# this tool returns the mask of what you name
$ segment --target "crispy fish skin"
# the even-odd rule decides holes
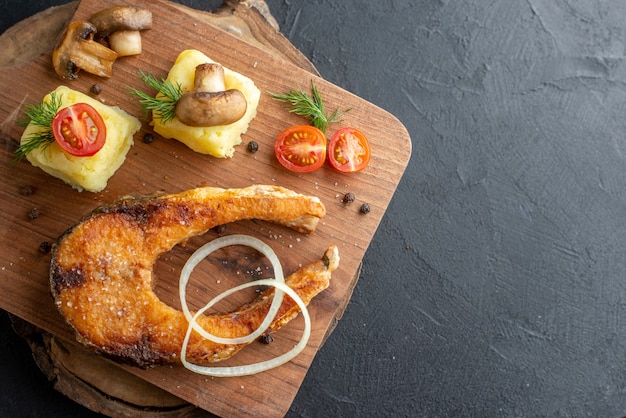
[[[153,267],[159,255],[191,237],[202,234],[215,226],[243,219],[259,219],[284,224],[304,233],[311,233],[325,213],[324,205],[316,197],[301,195],[282,187],[258,185],[239,189],[197,188],[182,193],[157,196],[127,197],[97,209],[63,234],[53,246],[50,270],[51,291],[58,309],[76,332],[78,341],[117,360],[142,367],[163,363],[177,362],[188,323],[183,313],[160,301],[152,288]],[[252,302],[230,313],[201,316],[198,321],[208,332],[225,337],[243,336],[253,331],[263,321],[272,299],[264,297],[275,291],[271,287]],[[307,302],[328,286],[331,272],[336,269],[339,258],[336,247],[330,247],[321,259],[293,273],[285,281]],[[244,345],[223,345],[203,340],[194,332],[189,343],[187,356],[190,361],[201,363],[226,359],[241,349]],[[270,329],[276,329],[297,314],[298,306],[286,296]]]

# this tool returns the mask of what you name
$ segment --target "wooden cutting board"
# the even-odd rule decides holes
[[[146,370],[115,365],[176,396],[218,415],[231,416],[281,416],[286,413],[324,337],[349,299],[359,265],[391,199],[410,157],[411,143],[406,129],[393,115],[328,82],[261,45],[245,42],[195,14],[166,1],[136,1],[131,4],[152,10],[154,20],[153,29],[143,33],[144,52],[139,56],[122,58],[115,63],[113,78],[106,80],[81,72],[78,80],[66,83],[55,76],[48,51],[26,63],[0,68],[1,121],[0,196],[4,219],[0,227],[0,238],[4,249],[0,255],[0,307],[63,340],[72,341],[75,337],[53,305],[48,286],[49,255],[39,252],[40,243],[54,241],[62,232],[95,207],[129,193],[175,192],[203,185],[228,188],[259,184],[281,185],[302,193],[316,195],[326,204],[327,214],[313,235],[302,236],[290,230],[266,223],[249,221],[228,225],[225,233],[244,233],[256,236],[271,245],[279,256],[287,273],[318,258],[329,244],[338,244],[341,258],[340,269],[334,273],[330,288],[315,298],[310,307],[314,328],[308,346],[296,359],[281,367],[255,376],[227,379],[209,378],[192,373],[180,366],[161,366]],[[86,93],[95,82],[103,87],[99,100],[138,116],[142,113],[137,103],[127,92],[133,87],[145,90],[137,75],[138,69],[157,75],[165,75],[178,54],[185,49],[198,49],[222,64],[251,78],[263,93],[257,113],[233,159],[219,159],[194,153],[178,142],[157,137],[151,145],[140,141],[144,133],[152,132],[147,122],[135,137],[135,143],[122,167],[111,179],[107,188],[101,193],[78,192],[26,162],[14,163],[12,154],[22,131],[15,123],[25,105],[39,102],[44,95],[62,83]],[[295,174],[282,169],[273,155],[273,142],[278,133],[290,125],[304,123],[302,119],[287,112],[266,92],[283,92],[295,87],[307,87],[313,79],[329,108],[351,109],[342,123],[330,127],[329,133],[342,126],[355,126],[364,131],[370,139],[373,155],[370,165],[364,172],[350,175],[340,174],[327,167],[310,174]],[[175,249],[159,260],[155,269],[158,281],[155,289],[164,302],[177,306],[177,277],[186,259],[197,247],[217,236],[217,232],[210,232]],[[216,268],[204,267],[207,277],[203,284],[207,291],[198,302],[266,268],[250,254],[231,251],[223,261],[225,270],[242,274],[215,278]],[[272,345],[252,344],[225,364],[250,363],[267,354],[285,352],[299,339],[302,322],[297,319],[277,333]],[[73,19],[84,19],[110,4],[104,1],[86,0],[79,3]],[[245,151],[245,141],[256,140],[261,147],[254,155]],[[346,192],[354,193],[357,201],[345,205],[341,200]],[[366,216],[359,212],[360,203],[368,203],[372,210]],[[377,280],[394,280],[390,278],[371,278]]]

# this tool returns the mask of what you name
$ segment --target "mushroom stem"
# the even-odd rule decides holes
[[[224,70],[221,65],[212,63],[205,63],[197,66],[195,70],[194,89],[197,92],[214,92],[225,91]]]
[[[112,33],[109,37],[109,47],[113,50],[120,56],[126,56],[137,55],[142,52],[142,43],[140,31],[136,30],[125,30],[123,31],[119,31]]]
[[[75,51],[70,56],[70,58],[78,68],[80,68],[90,73],[104,77],[111,77],[113,64],[117,57],[117,54],[111,50],[94,41],[81,41]]]

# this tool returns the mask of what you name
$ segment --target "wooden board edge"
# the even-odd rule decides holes
[[[17,66],[25,64],[39,55],[53,49],[79,5],[80,1],[73,1],[64,5],[51,7],[15,24],[0,35],[0,68]]]
[[[324,342],[328,336],[332,331],[338,320],[338,317],[328,328],[327,332],[324,336]],[[337,311],[338,314],[342,314],[345,307],[349,301],[349,296],[353,293],[351,292],[347,296],[346,300],[343,301],[344,303],[341,308]],[[410,140],[407,133],[408,143],[408,148],[410,152],[411,145]],[[359,277],[357,276],[356,275],[351,286],[351,291],[352,289],[354,284],[356,284],[356,279]],[[407,155],[407,159],[404,165],[405,168],[407,163],[408,164],[409,155],[408,157]],[[281,57],[277,57],[273,56],[277,59],[284,59]]]

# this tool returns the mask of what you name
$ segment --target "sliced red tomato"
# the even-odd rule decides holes
[[[106,126],[100,114],[90,105],[86,103],[78,103],[59,110],[53,119],[52,128],[53,134],[56,141],[63,150],[72,155],[77,156],[91,156],[98,152],[103,146],[106,140]]]
[[[316,170],[324,164],[326,157],[326,139],[324,133],[317,128],[307,125],[296,125],[288,128],[279,135],[275,143],[275,153],[278,160],[283,166],[292,171],[297,172],[311,172]]]
[[[354,128],[347,127],[338,130],[332,137],[328,146],[328,157],[331,165],[337,170],[345,173],[358,172],[363,170],[369,164],[370,158],[370,148],[369,143],[365,135],[360,131]]]

